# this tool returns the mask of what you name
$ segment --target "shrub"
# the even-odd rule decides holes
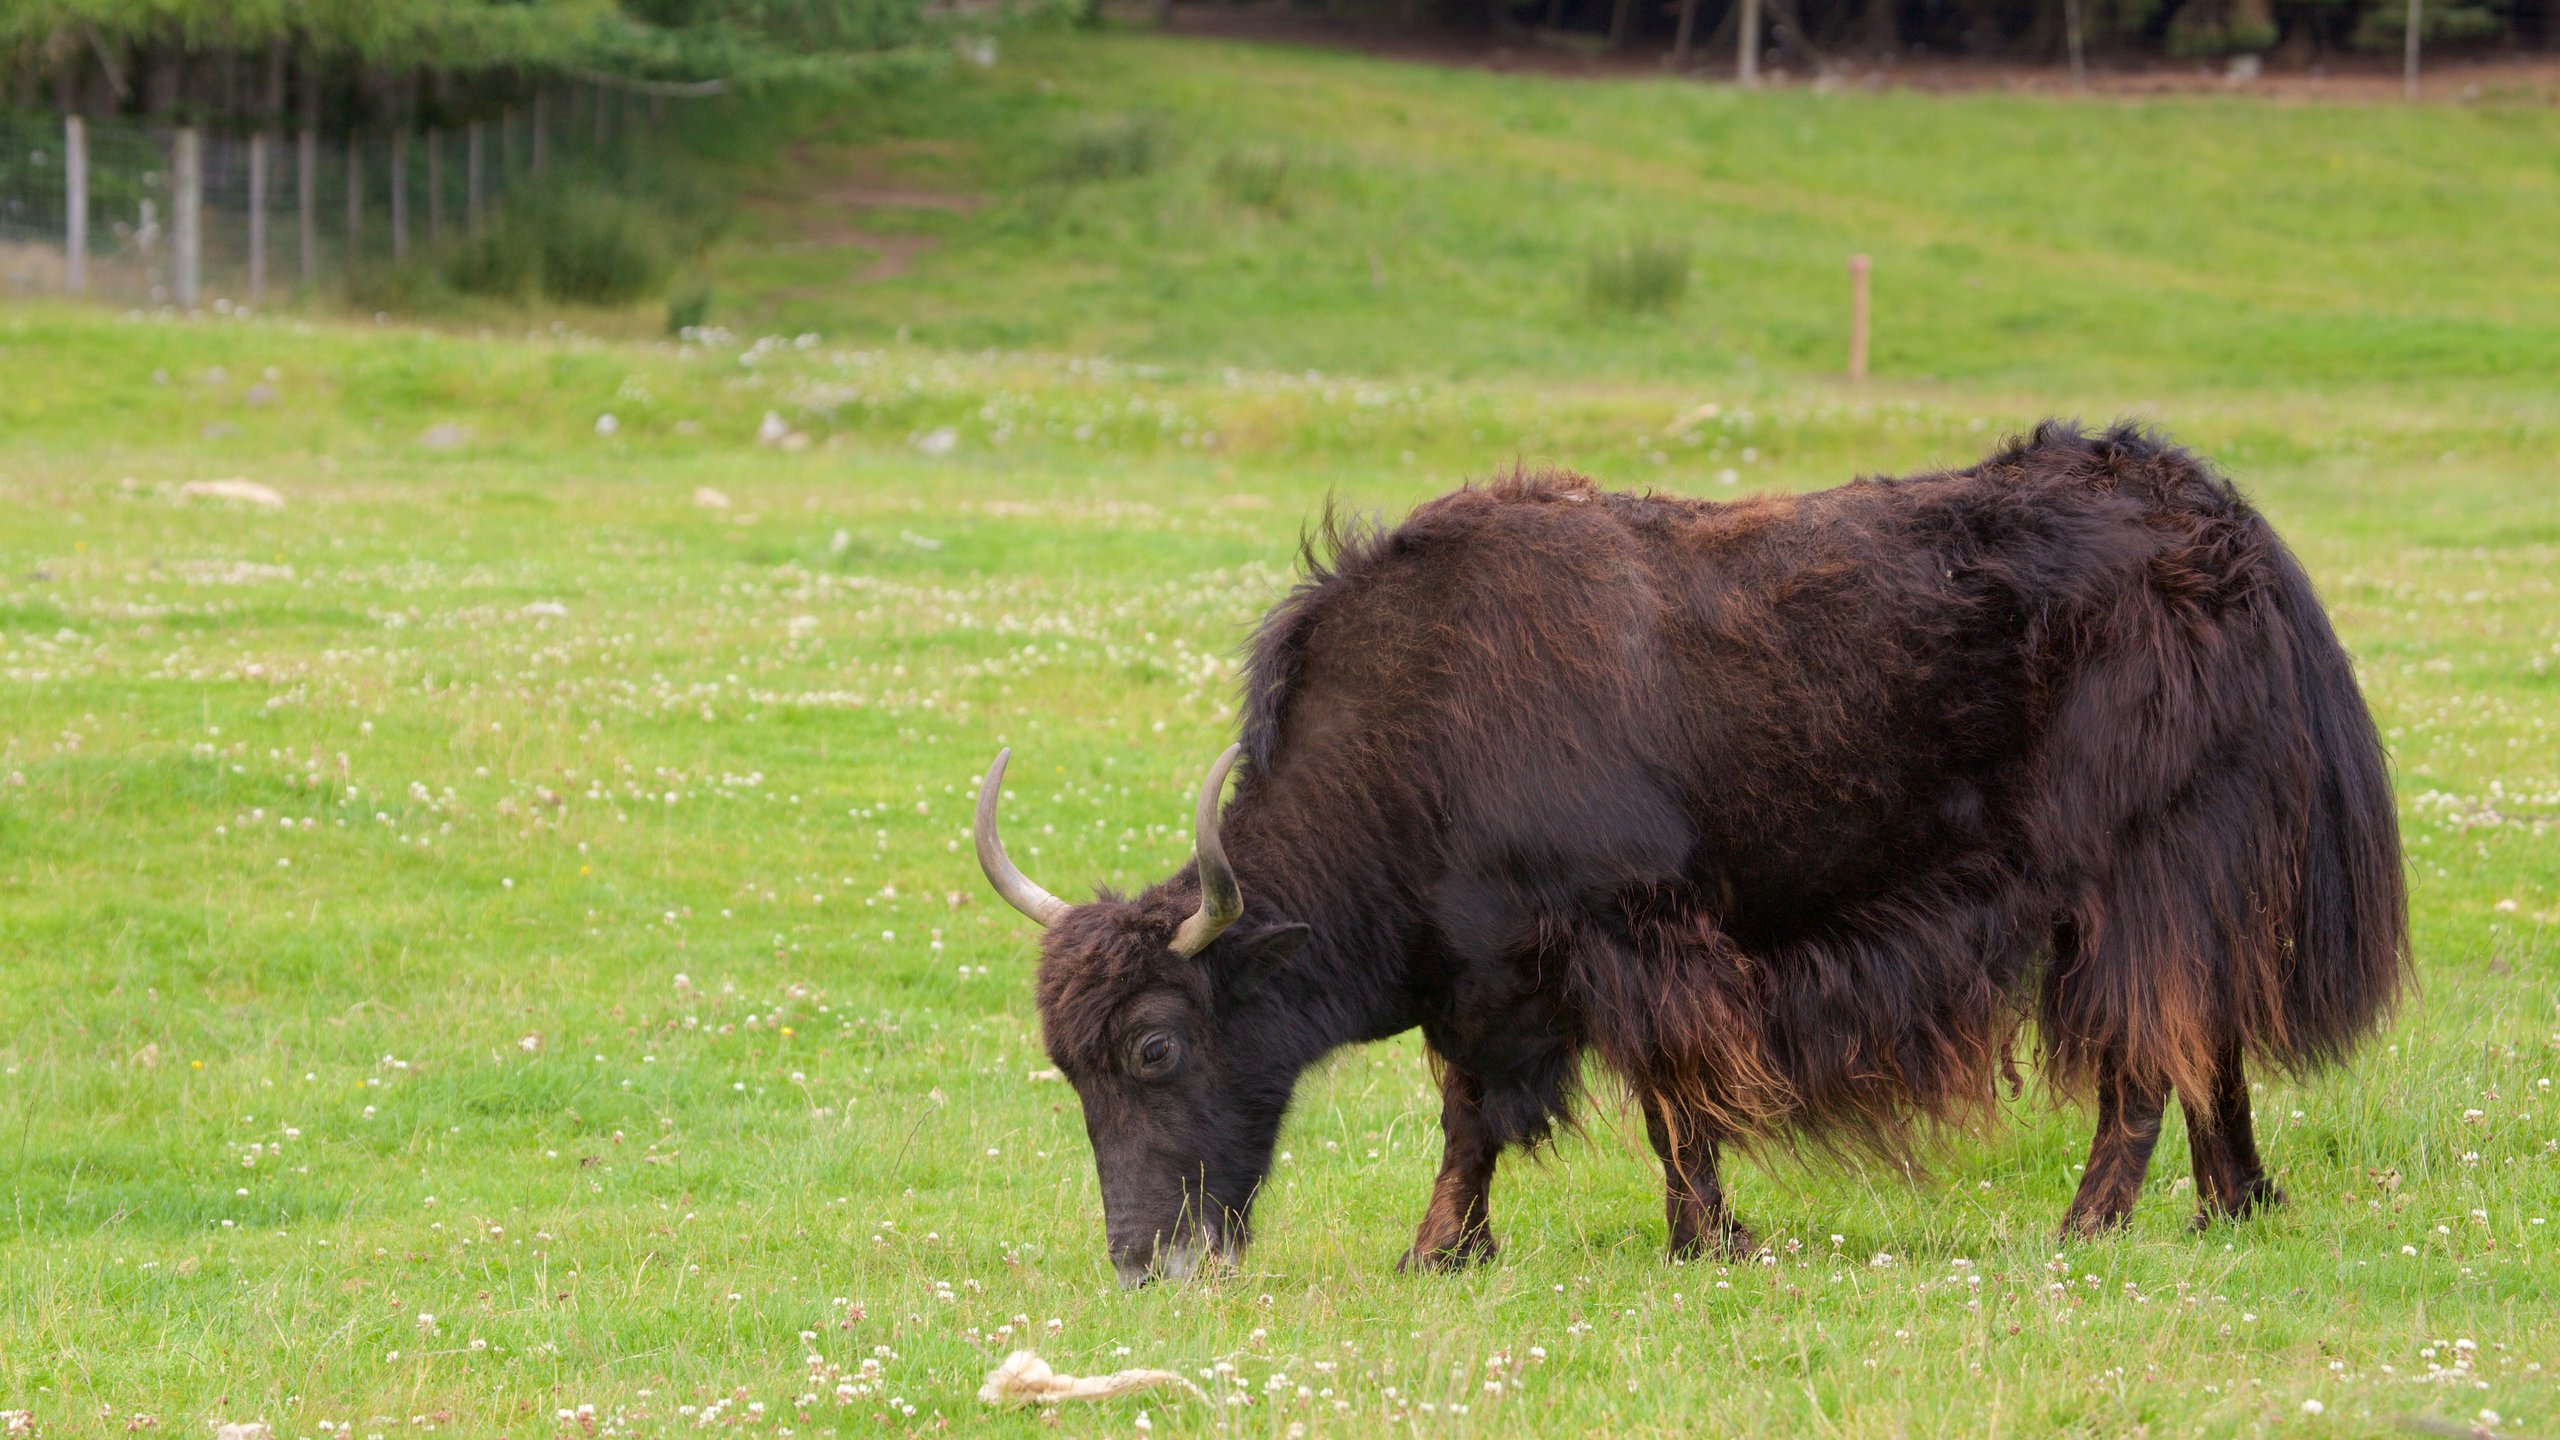
[[[1586,296],[1594,308],[1632,313],[1672,308],[1685,294],[1691,270],[1691,250],[1685,241],[1660,237],[1639,236],[1592,252],[1586,267]]]
[[[2189,0],[2172,15],[2163,41],[2170,55],[2190,58],[2262,52],[2273,47],[2279,37],[2269,0]]]
[[[1289,149],[1274,145],[1253,145],[1229,151],[1219,159],[1217,174],[1221,187],[1232,200],[1243,205],[1273,211],[1284,210],[1294,161]]]
[[[536,287],[551,300],[606,306],[631,302],[658,289],[672,265],[669,232],[683,228],[653,208],[597,187],[575,185],[530,192],[512,199],[493,228],[460,244],[443,263],[443,278],[456,292],[484,296],[518,299]]]
[[[1167,147],[1161,125],[1150,117],[1130,115],[1098,118],[1081,124],[1069,132],[1057,164],[1062,177],[1072,180],[1097,180],[1141,175],[1153,171],[1162,161]]]
[[[671,295],[668,304],[667,330],[670,335],[679,335],[686,331],[704,325],[710,312],[712,292],[708,281],[697,281]]]
[[[2427,43],[2467,42],[2495,37],[2503,23],[2498,12],[2483,4],[2427,4],[2421,10],[2421,39]],[[2406,41],[2406,8],[2392,3],[2367,8],[2349,39],[2354,48],[2388,53],[2400,50]]]
[[[548,297],[561,301],[605,305],[628,303],[654,290],[664,277],[670,261],[657,218],[646,210],[602,191],[567,191],[516,216],[519,227],[529,225],[538,247],[542,288]]]
[[[375,260],[352,267],[345,276],[347,300],[360,310],[405,313],[431,312],[450,299],[447,279],[431,262]]]
[[[462,242],[445,264],[445,280],[455,290],[464,294],[511,299],[522,298],[533,282],[537,257],[529,243],[510,226],[499,226]]]

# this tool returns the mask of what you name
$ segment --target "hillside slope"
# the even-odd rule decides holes
[[[2127,101],[1985,94],[1762,92],[1671,81],[1585,81],[1435,69],[1336,53],[1124,33],[1017,40],[997,64],[912,82],[850,112],[758,186],[752,221],[724,259],[719,284],[733,320],[939,344],[1060,349],[1180,363],[1377,374],[1505,375],[1567,381],[1831,370],[1842,362],[1848,254],[1876,257],[1876,368],[1881,377],[2064,385],[2126,395],[2179,386],[2324,387],[2379,382],[2534,384],[2560,369],[2560,280],[2546,243],[2560,228],[2560,113],[2538,105],[2345,106],[2186,96]],[[1590,256],[1633,236],[1688,246],[1696,266],[1686,298],[1664,313],[1600,313],[1584,296]]]

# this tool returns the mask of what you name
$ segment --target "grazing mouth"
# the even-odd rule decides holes
[[[1194,1240],[1180,1245],[1160,1246],[1148,1261],[1126,1259],[1114,1261],[1120,1285],[1125,1290],[1134,1290],[1159,1281],[1178,1283],[1195,1278],[1205,1278],[1219,1274],[1232,1267],[1235,1257],[1225,1246],[1213,1246]]]

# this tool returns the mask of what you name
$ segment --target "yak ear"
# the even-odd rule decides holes
[[[1242,934],[1231,933],[1223,938],[1227,971],[1233,981],[1248,985],[1257,984],[1273,975],[1292,961],[1311,934],[1311,927],[1301,922],[1257,928]]]

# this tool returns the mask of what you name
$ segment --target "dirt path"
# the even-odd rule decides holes
[[[951,214],[970,214],[987,204],[985,195],[929,188],[896,176],[893,163],[902,155],[932,148],[930,142],[903,142],[891,146],[829,154],[809,146],[796,147],[790,157],[791,169],[804,176],[829,175],[833,181],[798,205],[798,237],[768,247],[782,253],[858,248],[874,253],[873,262],[836,283],[882,283],[907,273],[919,258],[940,246],[940,236],[870,230],[861,222],[881,212],[922,210]],[[829,287],[797,287],[775,293],[795,298],[824,298]]]
[[[939,237],[911,234],[879,233],[844,227],[830,227],[820,235],[804,240],[780,243],[767,248],[776,253],[796,253],[853,248],[871,251],[875,257],[869,265],[836,283],[874,283],[898,277],[910,269],[917,258],[941,245]],[[824,298],[827,286],[801,286],[774,292],[796,298]]]

